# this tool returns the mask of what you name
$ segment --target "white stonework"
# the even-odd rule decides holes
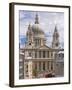
[[[29,61],[28,64],[28,71],[29,79],[32,78],[32,72],[33,68],[32,65],[32,61]]]

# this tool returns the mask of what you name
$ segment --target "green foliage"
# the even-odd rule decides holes
[[[37,70],[35,69],[33,69],[33,76],[35,76],[36,78],[37,74]]]

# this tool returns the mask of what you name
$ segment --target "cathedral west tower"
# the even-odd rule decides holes
[[[56,25],[54,31],[53,35],[52,48],[57,49],[59,48],[59,34],[57,28],[57,27]]]

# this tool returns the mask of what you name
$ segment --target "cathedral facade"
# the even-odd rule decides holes
[[[38,14],[36,14],[35,19],[35,21],[33,25],[30,25],[29,23],[28,27],[27,34],[26,32],[27,41],[24,48],[20,49],[20,53],[19,58],[20,58],[19,65],[19,78],[21,79],[25,79],[40,78],[45,78],[52,77],[63,76],[64,74],[64,58],[60,58],[60,57],[64,57],[64,49],[61,49],[59,45],[60,45],[59,38],[59,33],[57,29],[57,26],[55,26],[53,35],[52,46],[50,47],[49,48],[46,44],[46,39],[45,35],[44,30],[42,30],[39,24],[40,24]]]

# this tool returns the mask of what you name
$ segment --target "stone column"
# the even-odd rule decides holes
[[[49,70],[49,61],[47,61],[47,70]]]
[[[53,52],[51,50],[51,58],[53,58]]]
[[[55,69],[55,62],[53,62],[53,72]]]
[[[51,51],[49,51],[49,58],[51,58]]]
[[[43,58],[43,51],[41,51],[41,58]]]
[[[37,58],[39,58],[39,51],[37,51]]]
[[[35,58],[35,51],[33,51],[32,57]]]
[[[45,62],[45,68],[46,72],[48,70],[47,67],[48,69],[47,63],[49,62]]]
[[[43,62],[41,62],[41,71],[43,71]]]
[[[24,61],[24,80],[26,77],[26,69],[25,66],[26,68],[26,63]]]
[[[51,69],[51,61],[49,61],[49,72]]]
[[[39,62],[37,62],[37,71],[39,71]]]
[[[32,61],[29,61],[28,64],[28,72],[29,78],[32,78],[32,72],[33,68],[32,65]]]
[[[46,53],[45,57],[47,58],[47,50]]]

